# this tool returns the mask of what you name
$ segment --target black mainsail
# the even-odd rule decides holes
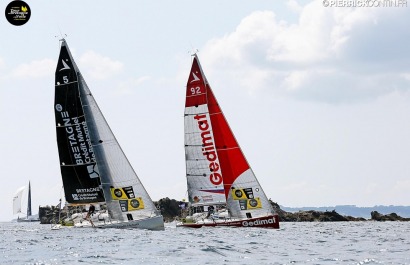
[[[69,203],[77,203],[81,204],[86,203],[105,202],[98,171],[96,167],[96,160],[82,106],[79,91],[79,80],[78,76],[79,72],[64,40],[63,39],[55,75],[55,113],[57,137],[57,142],[59,151],[60,165],[66,200]]]
[[[32,215],[31,202],[31,187],[30,182],[29,180],[28,193],[28,197],[27,212],[27,218]]]

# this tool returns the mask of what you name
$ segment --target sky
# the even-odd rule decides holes
[[[12,213],[12,199],[17,189],[31,181],[33,210],[36,214],[40,205],[56,205],[62,193],[62,182],[60,173],[54,121],[54,75],[59,53],[61,36],[65,37],[75,60],[117,139],[152,199],[157,200],[167,197],[179,200],[187,198],[185,173],[183,117],[186,85],[191,65],[191,53],[197,50],[204,72],[247,159],[268,197],[281,205],[289,207],[351,205],[363,206],[386,205],[410,205],[410,65],[410,6],[387,7],[353,7],[335,6],[331,0],[327,6],[321,0],[253,1],[214,0],[204,1],[141,1],[67,1],[25,0],[31,9],[31,19],[23,26],[10,25],[4,16],[0,16],[0,159],[2,190],[0,194],[0,221],[9,221],[15,217]],[[4,10],[9,2],[2,0],[0,9]]]

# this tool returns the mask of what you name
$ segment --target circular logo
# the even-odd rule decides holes
[[[56,104],[55,109],[59,112],[61,112],[63,108],[62,109],[62,105],[58,104]]]
[[[241,196],[242,198],[242,191],[238,189],[238,190],[235,191],[235,195],[240,198]]]
[[[29,6],[26,2],[22,1],[16,1],[18,0],[14,1],[13,1],[8,4],[5,10],[5,14],[6,18],[12,25],[19,26],[23,25],[29,21],[31,15],[31,11]]]
[[[250,199],[252,200],[249,200],[249,203],[251,207],[256,207],[258,205],[258,201],[254,199]]]
[[[136,199],[134,199],[130,201],[130,205],[134,208],[138,208],[140,205],[139,201]]]
[[[122,191],[119,189],[115,189],[114,192],[115,196],[120,198],[122,195]]]

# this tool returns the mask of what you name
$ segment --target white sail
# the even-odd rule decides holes
[[[13,198],[13,214],[15,214],[22,213],[22,201],[23,193],[26,188],[26,186],[22,186],[24,187],[20,187],[16,192]]]
[[[106,200],[107,206],[114,218],[120,220],[125,220],[129,219],[131,213],[133,220],[140,219],[158,215],[158,212],[154,204],[122,150],[104,117],[81,74],[78,72],[80,83],[80,93],[83,104],[84,111],[90,130],[90,136],[94,139],[99,139],[92,145],[97,158],[102,163],[97,163]],[[126,199],[122,204],[118,202]],[[129,197],[134,199],[128,200]]]

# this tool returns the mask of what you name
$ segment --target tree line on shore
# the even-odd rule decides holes
[[[360,217],[345,216],[341,215],[334,210],[330,211],[319,211],[313,210],[293,212],[287,212],[281,209],[279,205],[275,202],[270,201],[271,204],[275,211],[279,216],[280,222],[325,222],[348,221],[410,221],[410,218],[403,218],[395,213],[387,214],[381,214],[376,211],[371,211],[371,219],[367,219]],[[166,197],[154,202],[156,206],[162,213],[165,222],[171,222],[179,218],[183,218],[186,213],[188,204],[184,201],[180,201]],[[56,223],[57,219],[61,220],[70,216],[65,207],[60,212],[60,207],[54,206],[47,206],[43,207],[39,206],[39,217],[42,224]]]

